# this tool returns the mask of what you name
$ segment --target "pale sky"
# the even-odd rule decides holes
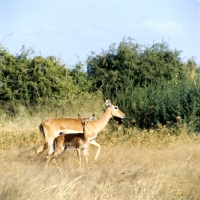
[[[200,0],[0,0],[0,43],[11,53],[15,55],[20,53],[23,44],[27,49],[32,48],[36,51],[36,55],[60,57],[67,66],[73,66],[80,61],[85,62],[89,54],[90,56],[92,51],[99,55],[103,50],[108,50],[109,46],[115,42],[117,46],[124,38],[132,37],[140,45],[151,45],[155,43],[164,41],[168,43],[171,50],[182,50],[181,57],[184,62],[193,57],[200,67]]]

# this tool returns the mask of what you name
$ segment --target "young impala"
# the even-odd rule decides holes
[[[88,162],[87,151],[86,149],[89,143],[89,137],[92,133],[91,132],[89,127],[88,129],[89,122],[94,119],[94,115],[92,115],[88,118],[83,118],[83,120],[79,114],[78,113],[78,117],[80,120],[82,125],[83,133],[73,134],[63,134],[55,138],[54,143],[54,152],[47,156],[47,166],[49,162],[50,164],[51,159],[55,157],[61,153],[64,149],[73,148],[75,148],[77,151],[77,155],[79,159],[80,167],[81,165],[81,158],[80,151],[82,150],[85,160],[88,169]]]
[[[37,152],[36,152],[38,156],[42,154],[42,153],[49,148],[48,156],[49,155],[54,151],[53,146],[53,142],[56,137],[60,135],[60,133],[68,134],[75,133],[83,133],[83,128],[81,124],[79,119],[71,118],[56,118],[52,119],[49,119],[41,123],[39,127],[40,131],[43,133],[45,140],[45,144],[38,148]],[[109,99],[105,99],[105,104],[107,107],[106,111],[105,111],[100,119],[91,121],[90,123],[90,127],[93,133],[89,138],[90,144],[94,145],[98,148],[95,157],[96,161],[99,156],[101,145],[94,140],[97,136],[97,135],[107,124],[109,120],[112,116],[123,118],[125,117],[125,115],[117,106],[113,105]]]

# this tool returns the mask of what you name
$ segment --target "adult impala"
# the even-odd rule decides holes
[[[89,143],[89,137],[93,134],[91,130],[92,130],[89,125],[88,127],[90,121],[93,120],[94,116],[95,115],[91,115],[90,117],[82,119],[80,115],[78,113],[78,118],[79,118],[82,125],[83,133],[73,134],[62,134],[54,139],[54,148],[55,146],[54,152],[47,156],[47,165],[50,163],[51,159],[52,159],[61,153],[65,149],[75,148],[77,152],[77,155],[79,159],[79,163],[81,167],[81,158],[80,151],[82,150],[85,160],[88,169],[88,164],[87,147]]]
[[[41,123],[39,127],[40,130],[43,134],[45,139],[45,143],[40,147],[38,148],[37,152],[36,152],[38,156],[42,154],[42,153],[49,148],[48,156],[49,155],[54,151],[53,146],[53,142],[56,137],[60,135],[60,133],[68,134],[77,133],[83,133],[83,128],[81,124],[79,119],[71,118],[52,118],[54,119],[49,119]],[[92,128],[93,134],[89,139],[91,144],[95,145],[98,148],[95,157],[96,161],[99,156],[101,145],[94,140],[97,136],[97,135],[107,124],[109,120],[112,116],[123,118],[125,117],[125,115],[118,107],[118,106],[113,105],[109,99],[105,99],[105,104],[107,107],[106,111],[105,111],[100,119],[96,120],[90,122],[90,127]]]

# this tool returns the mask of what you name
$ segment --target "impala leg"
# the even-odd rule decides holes
[[[88,142],[86,149],[86,154],[89,155],[89,144]]]
[[[86,164],[87,165],[87,169],[89,169],[88,166],[88,153],[87,155],[88,151],[87,153],[87,148],[86,148],[82,150]]]
[[[36,155],[39,156],[44,152],[44,148],[42,147],[45,145],[43,145],[39,147],[36,152]]]
[[[55,151],[49,155],[47,157],[47,164],[51,162],[52,158],[53,158],[60,154],[64,149],[63,145],[61,143],[59,146],[59,143],[56,147]]]
[[[48,142],[49,152],[48,150],[48,155],[52,154],[54,151],[54,147],[53,142],[54,144],[54,138],[50,138]]]
[[[36,155],[39,156],[46,150],[48,149],[48,142],[46,142],[46,143],[39,147],[36,152]]]
[[[76,148],[77,152],[77,154],[79,161],[79,165],[81,169],[81,159],[80,148]]]
[[[95,159],[95,162],[98,158],[100,153],[101,147],[101,145],[94,140],[93,140],[89,142],[91,143],[89,144],[91,144],[95,145],[98,149],[97,148],[97,153],[96,153],[94,161]]]

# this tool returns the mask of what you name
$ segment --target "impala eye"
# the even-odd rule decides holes
[[[115,109],[118,109],[118,106],[115,106]]]

